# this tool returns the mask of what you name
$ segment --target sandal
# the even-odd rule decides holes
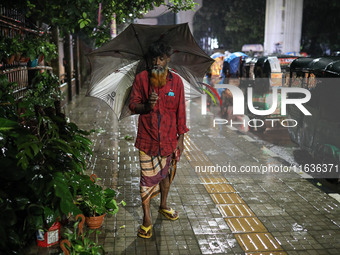
[[[137,235],[142,238],[146,238],[147,239],[152,237],[152,225],[148,226],[150,227],[146,227],[143,225],[141,225],[140,228],[141,229],[146,232],[144,234],[139,231],[138,230],[138,234]]]
[[[175,212],[171,207],[168,211],[168,209],[161,209],[158,211],[168,219],[173,221],[178,219],[179,217],[177,213],[178,212]]]

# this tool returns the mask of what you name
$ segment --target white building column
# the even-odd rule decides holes
[[[289,52],[300,52],[300,46],[302,25],[303,5],[303,0],[267,0],[266,5],[265,33],[264,44],[264,53],[267,55],[273,53],[281,53],[283,54]]]

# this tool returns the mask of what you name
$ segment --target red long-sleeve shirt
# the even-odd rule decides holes
[[[138,131],[135,145],[138,149],[143,151],[148,155],[157,156],[155,155],[167,156],[174,152],[177,145],[177,141],[178,135],[183,134],[189,131],[186,125],[185,99],[183,82],[179,76],[172,72],[168,72],[166,85],[161,88],[153,88],[159,97],[152,111],[148,113],[139,115]],[[148,71],[143,71],[137,75],[134,81],[131,93],[129,105],[130,109],[133,113],[137,104],[143,104],[147,103],[151,90],[149,83]]]

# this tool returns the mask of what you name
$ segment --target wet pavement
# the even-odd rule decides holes
[[[93,143],[93,155],[89,160],[88,173],[96,173],[104,186],[112,187],[120,191],[118,201],[123,200],[127,203],[115,216],[106,217],[100,240],[108,254],[274,254],[340,254],[340,203],[330,196],[317,188],[303,178],[303,174],[292,172],[264,172],[256,173],[244,172],[240,173],[240,169],[269,169],[270,166],[286,170],[289,164],[263,144],[236,129],[221,125],[213,127],[213,115],[200,116],[199,102],[188,102],[188,122],[190,131],[185,138],[185,146],[186,150],[179,163],[177,173],[170,190],[168,201],[170,206],[176,209],[180,216],[179,220],[172,222],[166,219],[158,213],[159,196],[152,200],[151,209],[153,228],[152,239],[146,240],[136,237],[137,230],[142,222],[141,200],[139,194],[139,178],[140,174],[138,152],[134,145],[137,129],[138,116],[127,117],[119,122],[106,104],[97,99],[85,97],[82,90],[82,95],[65,107],[66,115],[83,129],[95,129],[99,131],[91,135]]]

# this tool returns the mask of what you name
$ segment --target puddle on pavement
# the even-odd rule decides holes
[[[306,232],[307,232],[307,229],[303,229],[305,228],[303,226],[296,223],[295,222],[292,226],[292,230],[296,232],[303,232],[301,231]]]

